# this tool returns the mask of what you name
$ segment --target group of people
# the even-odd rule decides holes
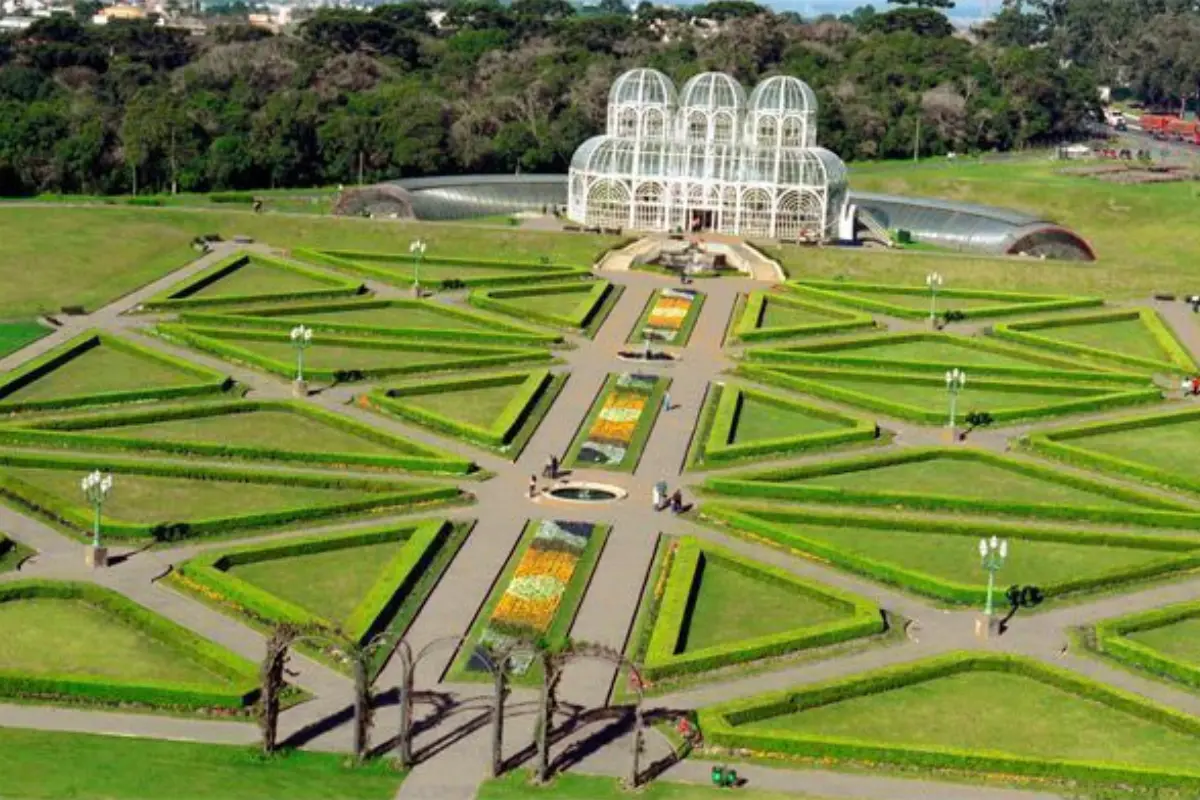
[[[681,490],[677,489],[672,493],[668,494],[668,485],[666,481],[659,481],[654,485],[653,492],[653,502],[655,511],[659,511],[669,507],[673,513],[678,514],[685,510],[683,500],[683,496]]]
[[[557,479],[560,474],[560,461],[556,455],[550,454],[543,469],[542,477],[552,481]],[[529,497],[532,498],[536,497],[538,493],[538,475],[531,475],[529,481]]]

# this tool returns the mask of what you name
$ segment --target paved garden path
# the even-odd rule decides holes
[[[653,290],[668,285],[662,278],[625,270],[603,276],[624,286],[624,293],[594,340],[572,337],[573,349],[562,351],[560,369],[571,374],[562,393],[515,464],[355,406],[352,396],[363,387],[332,387],[308,398],[315,405],[472,458],[496,476],[490,481],[462,484],[476,496],[474,506],[446,510],[448,516],[479,521],[406,635],[415,652],[426,651],[417,671],[417,766],[401,787],[400,798],[450,800],[471,798],[490,768],[489,683],[450,684],[443,680],[462,634],[468,629],[530,518],[556,516],[611,524],[612,531],[571,630],[575,639],[624,648],[660,534],[693,535],[804,576],[865,595],[887,610],[894,620],[910,621],[909,636],[894,634],[887,643],[848,648],[839,656],[817,661],[786,661],[765,672],[740,674],[647,699],[646,710],[686,710],[723,700],[964,649],[984,648],[1026,654],[1200,715],[1200,698],[1065,650],[1068,629],[1110,616],[1198,596],[1200,577],[1014,618],[1006,636],[981,644],[973,636],[975,613],[943,610],[917,598],[780,551],[727,535],[651,508],[651,488],[658,479],[686,487],[683,465],[706,390],[732,365],[738,350],[724,350],[724,336],[738,294],[767,286],[744,279],[718,279],[693,285],[708,295],[699,321],[677,362],[636,367],[671,378],[671,409],[659,414],[641,460],[632,474],[580,469],[571,477],[617,485],[630,493],[626,501],[589,509],[528,498],[528,476],[540,474],[548,454],[564,454],[608,374],[632,369],[617,357]],[[83,566],[81,543],[18,511],[0,505],[0,528],[40,552],[17,572],[0,579],[30,576],[97,581],[249,658],[260,659],[264,640],[260,633],[158,583],[172,565],[222,543],[189,543],[137,552],[109,570],[94,573]],[[590,660],[569,665],[559,692],[564,731],[553,755],[584,771],[624,777],[629,765],[628,729],[603,711],[617,675],[614,665]],[[1041,800],[1054,794],[867,775],[749,765],[738,768],[754,787],[864,800]],[[0,725],[125,734],[243,744],[256,741],[257,728],[246,723],[0,703]],[[294,681],[316,697],[283,713],[283,734],[306,747],[344,751],[350,748],[350,682],[343,674],[298,655]],[[213,253],[91,315],[65,319],[61,329],[0,362],[0,370],[10,369],[88,328],[138,334],[150,321],[126,314],[152,295],[227,255],[232,246],[220,244]],[[248,386],[253,397],[290,398],[287,382],[143,335],[144,344],[221,370]],[[518,688],[509,699],[504,754],[515,764],[528,760],[536,692]],[[943,432],[886,419],[880,423],[895,434],[893,449],[944,443]],[[1181,303],[1159,307],[1191,351],[1200,353],[1200,332]],[[968,445],[1002,452],[1021,427],[974,433]],[[707,782],[707,761],[684,761],[666,770],[667,779]],[[378,710],[375,739],[385,743],[397,728],[397,707],[387,703]],[[667,741],[655,732],[648,734],[645,764],[671,756]],[[389,691],[399,680],[394,662],[381,675],[376,686]],[[884,319],[891,330],[921,330],[925,324]],[[398,288],[371,285],[382,297],[403,296]],[[772,463],[803,463],[828,456],[812,455]],[[295,535],[283,530],[246,539]]]

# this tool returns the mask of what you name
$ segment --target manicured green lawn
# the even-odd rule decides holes
[[[1193,616],[1167,625],[1125,634],[1127,638],[1185,662],[1200,664],[1200,617]]]
[[[6,232],[0,243],[0,285],[7,287],[0,301],[0,318],[19,318],[77,303],[92,310],[180,267],[197,257],[188,245],[194,236],[215,232],[227,238],[241,233],[278,247],[302,247],[390,251],[418,236],[427,242],[430,255],[537,262],[544,256],[559,264],[589,265],[601,251],[616,244],[620,237],[479,227],[466,224],[372,221],[354,218],[273,215],[226,208],[200,210],[114,207],[61,208],[63,207],[0,207],[0,228]]]
[[[166,442],[212,442],[235,446],[263,447],[294,452],[311,452],[395,454],[398,450],[300,415],[274,411],[253,411],[249,412],[97,429],[88,433],[112,437],[145,439]]]
[[[49,333],[50,329],[34,321],[25,322],[0,322],[0,359],[24,347]]]
[[[969,382],[958,398],[957,407],[960,419],[970,411],[990,411],[1040,407],[1104,393],[1108,390],[1087,389],[1072,387],[1061,392],[1030,391],[1019,385],[983,388]],[[923,410],[948,410],[948,399],[945,386],[937,382],[903,382],[874,380],[866,377],[828,377],[823,375],[810,380],[834,387],[879,397],[880,399],[911,406]]]
[[[349,310],[312,311],[299,315],[316,325],[320,325],[322,321],[393,328],[462,329],[474,330],[489,329],[489,326],[474,321],[468,318],[438,312],[436,305],[426,308],[414,308],[406,306],[388,306],[384,307]]]
[[[815,433],[849,427],[849,423],[843,423],[807,414],[795,409],[775,404],[750,395],[743,395],[742,404],[733,433],[733,443],[738,443]]]
[[[847,347],[839,349],[821,349],[822,354],[864,359],[876,359],[883,365],[904,361],[929,362],[942,363],[949,367],[979,367],[998,366],[1046,369],[1041,364],[1005,354],[979,349],[947,339],[886,342],[859,347]]]
[[[497,298],[507,306],[518,311],[532,311],[544,314],[567,315],[593,290],[593,284],[581,282],[561,291],[557,289],[551,293],[533,292],[526,294]]]
[[[23,559],[34,551],[0,533],[0,573],[15,569]]]
[[[817,625],[847,616],[844,608],[806,593],[792,590],[777,583],[749,575],[716,559],[706,558],[700,570],[700,583],[691,613],[682,636],[678,652],[685,653],[730,642],[768,635],[810,625]]]
[[[405,404],[442,414],[451,418],[486,428],[490,426],[522,387],[522,382],[499,386],[475,388],[450,394],[423,394],[409,395],[402,398]]]
[[[40,400],[97,393],[187,385],[199,382],[197,378],[156,361],[144,358],[102,344],[86,351],[33,382],[4,397],[4,402]]]
[[[281,798],[295,800],[392,800],[403,777],[381,759],[363,768],[348,767],[342,754],[296,751],[265,759],[250,748],[123,737],[0,728],[0,748],[5,754],[5,768],[0,771],[0,796],[33,800],[59,800],[63,798],[102,798],[106,800],[147,800],[152,797],[179,800],[261,800]]]
[[[821,526],[776,521],[775,525],[801,537],[829,544],[852,554],[918,571],[964,585],[981,586],[986,583],[986,575],[980,568],[976,538],[928,531],[919,532],[843,526]],[[1006,584],[1046,586],[1088,575],[1099,574],[1162,559],[1168,555],[1162,551],[1110,546],[1084,545],[1010,537],[1009,554],[999,578]]]
[[[474,265],[452,265],[427,262],[421,264],[419,271],[420,282],[424,285],[439,283],[444,280],[511,276],[518,273],[522,270]],[[395,274],[396,280],[404,284],[410,284],[416,276],[411,258],[393,260],[357,259],[358,263],[377,269],[384,269]],[[351,255],[347,260],[356,261]]]
[[[114,476],[114,489],[104,507],[104,517],[133,522],[157,522],[167,519],[178,521],[210,518],[234,514],[332,504],[363,497],[363,492],[356,490],[246,483],[126,474]],[[84,503],[79,486],[82,471],[41,469],[5,466],[5,473],[57,496],[65,505],[78,506]],[[397,484],[397,492],[408,487]]]
[[[1168,357],[1149,331],[1139,319],[1053,327],[1032,331],[1038,335],[1053,339],[1121,353],[1126,355],[1161,361],[1166,361]]]
[[[236,295],[250,295],[300,292],[329,288],[329,284],[318,281],[299,273],[252,261],[233,272],[187,296],[211,298]]]
[[[342,370],[386,368],[438,362],[457,358],[459,354],[435,352],[419,347],[410,349],[343,346],[317,343],[304,352],[304,365],[315,369]],[[297,354],[289,341],[262,341],[250,339],[221,339],[233,345],[286,364],[295,364]]]
[[[0,637],[5,643],[0,653],[0,671],[11,671],[41,675],[85,675],[141,681],[162,681],[225,686],[227,680],[209,671],[171,647],[122,622],[110,613],[74,599],[31,598],[0,602]]]
[[[874,301],[907,308],[928,311],[930,307],[930,296],[927,290],[919,293],[855,291],[846,290],[838,293],[848,297]],[[992,307],[1012,304],[1004,300],[952,297],[944,295],[938,295],[936,303],[936,313],[940,314],[948,310],[966,310],[983,307]]]
[[[401,541],[391,541],[237,565],[228,570],[234,575],[313,612],[323,618],[336,623],[346,619],[378,579],[379,572],[405,544]]]
[[[994,671],[977,671],[952,675],[867,696],[857,697],[752,723],[745,728],[764,731],[784,731],[902,745],[931,746],[1010,753],[1029,757],[1110,762],[1176,769],[1200,760],[1200,737],[1191,736],[1023,676]]]
[[[845,473],[802,478],[795,482],[861,492],[900,492],[949,496],[981,500],[1105,507],[1129,507],[1135,504],[1074,487],[1042,480],[986,463],[955,459],[936,458],[930,460],[888,465]]]
[[[760,328],[785,327],[822,323],[843,318],[833,314],[825,314],[803,306],[789,304],[772,298],[767,298],[760,321]]]
[[[1171,472],[1189,474],[1193,472],[1191,467],[1200,451],[1200,420],[1185,420],[1177,423],[1110,432],[1069,439],[1063,442],[1069,445],[1131,461],[1147,464]]]
[[[643,800],[716,800],[731,794],[730,790],[697,784],[690,784],[657,780],[633,793],[623,790],[616,779],[572,773],[566,773],[556,776],[550,785],[537,786],[529,782],[530,774],[527,770],[516,770],[500,778],[484,781],[476,796],[477,800],[529,800],[536,798],[559,800],[627,800],[634,797]],[[808,794],[763,792],[748,788],[739,788],[734,794],[744,800],[820,800]]]

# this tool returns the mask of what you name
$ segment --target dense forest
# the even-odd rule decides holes
[[[731,72],[747,86],[776,71],[802,77],[815,88],[821,101],[820,142],[849,160],[907,156],[918,142],[922,154],[1012,149],[1069,137],[1096,111],[1097,83],[1129,65],[1122,55],[1146,45],[1138,30],[1178,38],[1180,18],[1196,19],[1178,0],[1009,0],[998,18],[965,37],[937,9],[945,0],[912,0],[915,5],[809,20],[735,0],[682,9],[608,1],[580,10],[562,0],[461,0],[434,13],[424,1],[381,6],[369,11],[330,8],[314,14],[289,34],[273,35],[226,14],[201,37],[147,20],[93,25],[59,14],[16,34],[0,35],[0,196],[50,191],[99,193],[215,190],[345,183],[451,172],[562,171],[578,143],[601,129],[611,79],[629,66],[652,65],[679,81],[710,68]],[[1128,41],[1110,41],[1104,30],[1076,24],[1077,8],[1137,7]],[[1135,71],[1149,94],[1179,92],[1184,76],[1166,87]]]

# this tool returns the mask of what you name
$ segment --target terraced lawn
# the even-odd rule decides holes
[[[798,479],[794,482],[859,492],[898,492],[941,495],[981,500],[1105,507],[1131,507],[1135,504],[1070,486],[1049,482],[981,462],[939,458],[931,460],[890,465],[851,472]]]
[[[252,512],[330,504],[363,497],[364,492],[357,490],[245,483],[127,474],[116,474],[114,478],[114,489],[104,507],[104,515],[109,518],[133,522],[157,522],[167,519],[175,520],[202,519]],[[6,467],[5,473],[56,496],[66,506],[81,506],[84,502],[78,485],[83,471]],[[397,492],[407,487],[398,484]]]
[[[884,530],[851,526],[841,527],[775,521],[774,525],[800,537],[832,545],[842,551],[878,561],[890,563],[964,585],[981,586],[986,584],[986,574],[981,570],[975,537],[923,531]],[[1009,537],[1011,546],[1000,577],[1004,584],[1049,586],[1066,580],[1118,570],[1165,558],[1170,553],[1135,548],[1075,544]]]
[[[331,284],[315,280],[305,275],[259,263],[252,262],[186,296],[209,298],[244,295],[277,294],[309,291],[330,288]]]
[[[1125,637],[1177,659],[1195,664],[1200,664],[1200,617],[1191,617],[1167,625],[1126,634]]]
[[[850,427],[849,423],[844,424],[804,413],[798,410],[771,403],[750,395],[743,395],[742,404],[733,432],[733,443],[737,443],[816,433]]]
[[[779,731],[906,745],[933,746],[1005,752],[1028,757],[1112,762],[1175,769],[1200,761],[1200,739],[1023,676],[994,671],[971,671],[767,719],[745,726],[750,730]]]
[[[336,428],[298,414],[274,411],[255,411],[244,413],[230,414],[106,428],[87,432],[94,435],[142,439],[165,442],[214,442],[228,445],[258,447],[297,452],[396,454],[404,449],[390,447]]]
[[[230,573],[333,622],[339,622],[347,618],[378,579],[379,573],[404,545],[404,541],[391,541],[237,565],[232,567]]]
[[[228,680],[209,671],[171,647],[122,622],[112,614],[80,601],[70,599],[30,598],[0,602],[0,638],[5,642],[0,654],[0,671],[45,675],[82,675],[140,681],[167,681],[224,686]]]
[[[827,622],[846,616],[845,608],[803,592],[792,590],[777,583],[749,575],[719,560],[706,557],[700,569],[699,587],[677,652],[686,653],[713,646]]]
[[[1031,332],[1038,335],[1053,339],[1121,353],[1152,360],[1167,361],[1168,357],[1144,324],[1138,319],[1043,328]]]
[[[170,387],[199,383],[200,379],[153,360],[139,357],[118,349],[99,345],[71,359],[49,373],[3,398],[3,402],[32,401],[99,393],[141,389]]]

